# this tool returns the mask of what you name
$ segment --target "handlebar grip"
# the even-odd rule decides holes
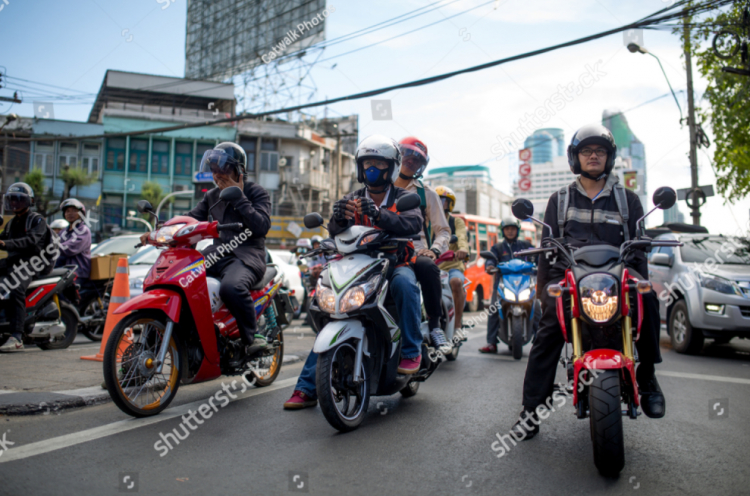
[[[228,230],[240,230],[244,227],[242,223],[229,223],[227,224],[221,224],[217,226],[217,230],[219,231]]]
[[[140,248],[144,246],[144,244],[143,243],[139,243],[135,245],[134,248]]]

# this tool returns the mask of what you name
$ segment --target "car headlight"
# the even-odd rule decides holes
[[[340,302],[340,313],[346,313],[357,309],[361,307],[370,295],[374,293],[380,281],[380,275],[378,274],[365,283],[353,287],[346,291]]]
[[[525,301],[529,299],[531,295],[531,290],[528,288],[523,290],[519,293],[518,300],[521,301]]]
[[[323,285],[319,279],[316,289],[316,297],[319,307],[324,311],[328,313],[335,313],[335,295],[332,289]]]
[[[136,277],[138,278],[131,279],[130,282],[130,288],[133,289],[137,289],[141,290],[143,287],[144,279],[146,278],[142,277]]]
[[[150,236],[151,239],[158,243],[168,243],[172,241],[175,233],[187,225],[185,223],[182,223],[163,227],[157,231],[152,233]]]
[[[516,301],[516,297],[514,292],[508,288],[504,288],[503,293],[505,299],[511,301]]]
[[[612,276],[605,274],[595,274],[584,277],[579,283],[579,293],[581,301],[581,305],[584,312],[592,321],[599,323],[605,322],[609,320],[616,314],[618,306],[618,284],[616,279]]]
[[[727,279],[713,275],[706,275],[698,272],[701,286],[724,294],[733,294],[742,296],[741,290],[739,290],[733,282]]]

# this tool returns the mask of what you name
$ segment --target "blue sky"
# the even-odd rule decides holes
[[[533,112],[563,85],[576,81],[593,66],[599,67],[600,78],[584,89],[543,125],[564,128],[567,140],[580,125],[600,121],[604,108],[626,110],[665,93],[669,90],[654,58],[626,51],[621,34],[423,87],[397,91],[375,98],[392,100],[393,120],[373,121],[369,99],[332,105],[328,115],[359,113],[361,137],[379,132],[397,138],[415,134],[429,145],[432,166],[485,163],[492,168],[494,181],[502,189],[509,190],[511,164],[507,158],[496,160],[492,148],[498,136],[506,136],[515,130],[526,113]],[[186,0],[81,0],[74,2],[8,0],[0,14],[0,63],[10,76],[62,87],[44,90],[79,95],[84,104],[54,103],[56,119],[85,120],[107,69],[177,76],[184,76]],[[471,12],[377,46],[320,63],[311,72],[318,89],[316,100],[344,95],[447,72],[574,39],[632,22],[669,5],[661,0],[577,0],[573,3],[548,0],[498,0]],[[680,128],[678,109],[669,97],[626,113],[630,126],[646,148],[650,191],[663,184],[678,188],[690,186],[687,128]],[[336,10],[328,16],[327,35],[329,40],[429,4],[429,0],[327,1]],[[486,1],[460,0],[425,15],[326,49],[321,58],[329,58],[445,18]],[[685,90],[686,84],[678,38],[665,30],[644,32],[644,45],[660,57],[675,90]],[[750,200],[724,206],[722,198],[714,197],[704,207],[704,222],[715,232],[732,233],[748,223]],[[705,151],[699,151],[701,185],[716,182]],[[26,83],[12,79],[6,86],[21,90],[25,101],[46,100],[33,94]],[[27,116],[33,115],[31,104],[15,105],[11,111]],[[698,97],[707,84],[696,76]],[[9,104],[0,104],[0,113],[7,113]],[[677,95],[685,109],[685,93]],[[10,89],[1,89],[0,94],[10,96]]]

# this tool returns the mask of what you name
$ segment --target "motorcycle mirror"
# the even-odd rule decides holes
[[[533,216],[534,212],[534,207],[531,201],[527,199],[519,198],[513,202],[511,209],[514,216],[521,220],[526,220]]]
[[[220,191],[219,200],[228,201],[232,201],[237,200],[241,198],[243,194],[241,189],[236,186],[231,186]]]
[[[306,228],[310,229],[314,229],[323,225],[325,221],[319,213],[313,212],[305,215],[304,220],[304,224]]]
[[[419,195],[413,193],[400,197],[396,203],[396,208],[398,212],[404,212],[419,207],[421,201]]]
[[[332,238],[328,238],[321,241],[321,249],[328,250],[335,249],[336,247],[335,242]]]
[[[458,242],[458,237],[456,235],[452,235],[450,239],[450,244],[453,244]]]
[[[675,190],[669,187],[659,187],[655,192],[653,196],[653,201],[655,206],[660,209],[665,210],[671,208],[676,202],[676,194]]]
[[[153,212],[153,208],[151,204],[146,200],[140,200],[137,204],[136,208],[140,214],[149,213]]]
[[[496,261],[497,259],[495,255],[490,251],[480,251],[480,256],[486,260],[491,260]]]

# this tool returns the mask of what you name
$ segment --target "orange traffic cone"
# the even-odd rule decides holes
[[[128,263],[127,258],[119,258],[110,298],[103,336],[99,352],[95,355],[81,356],[81,360],[103,361],[103,355],[109,338],[113,329],[127,314],[123,314],[115,315],[114,313],[119,307],[130,299],[128,271]]]

